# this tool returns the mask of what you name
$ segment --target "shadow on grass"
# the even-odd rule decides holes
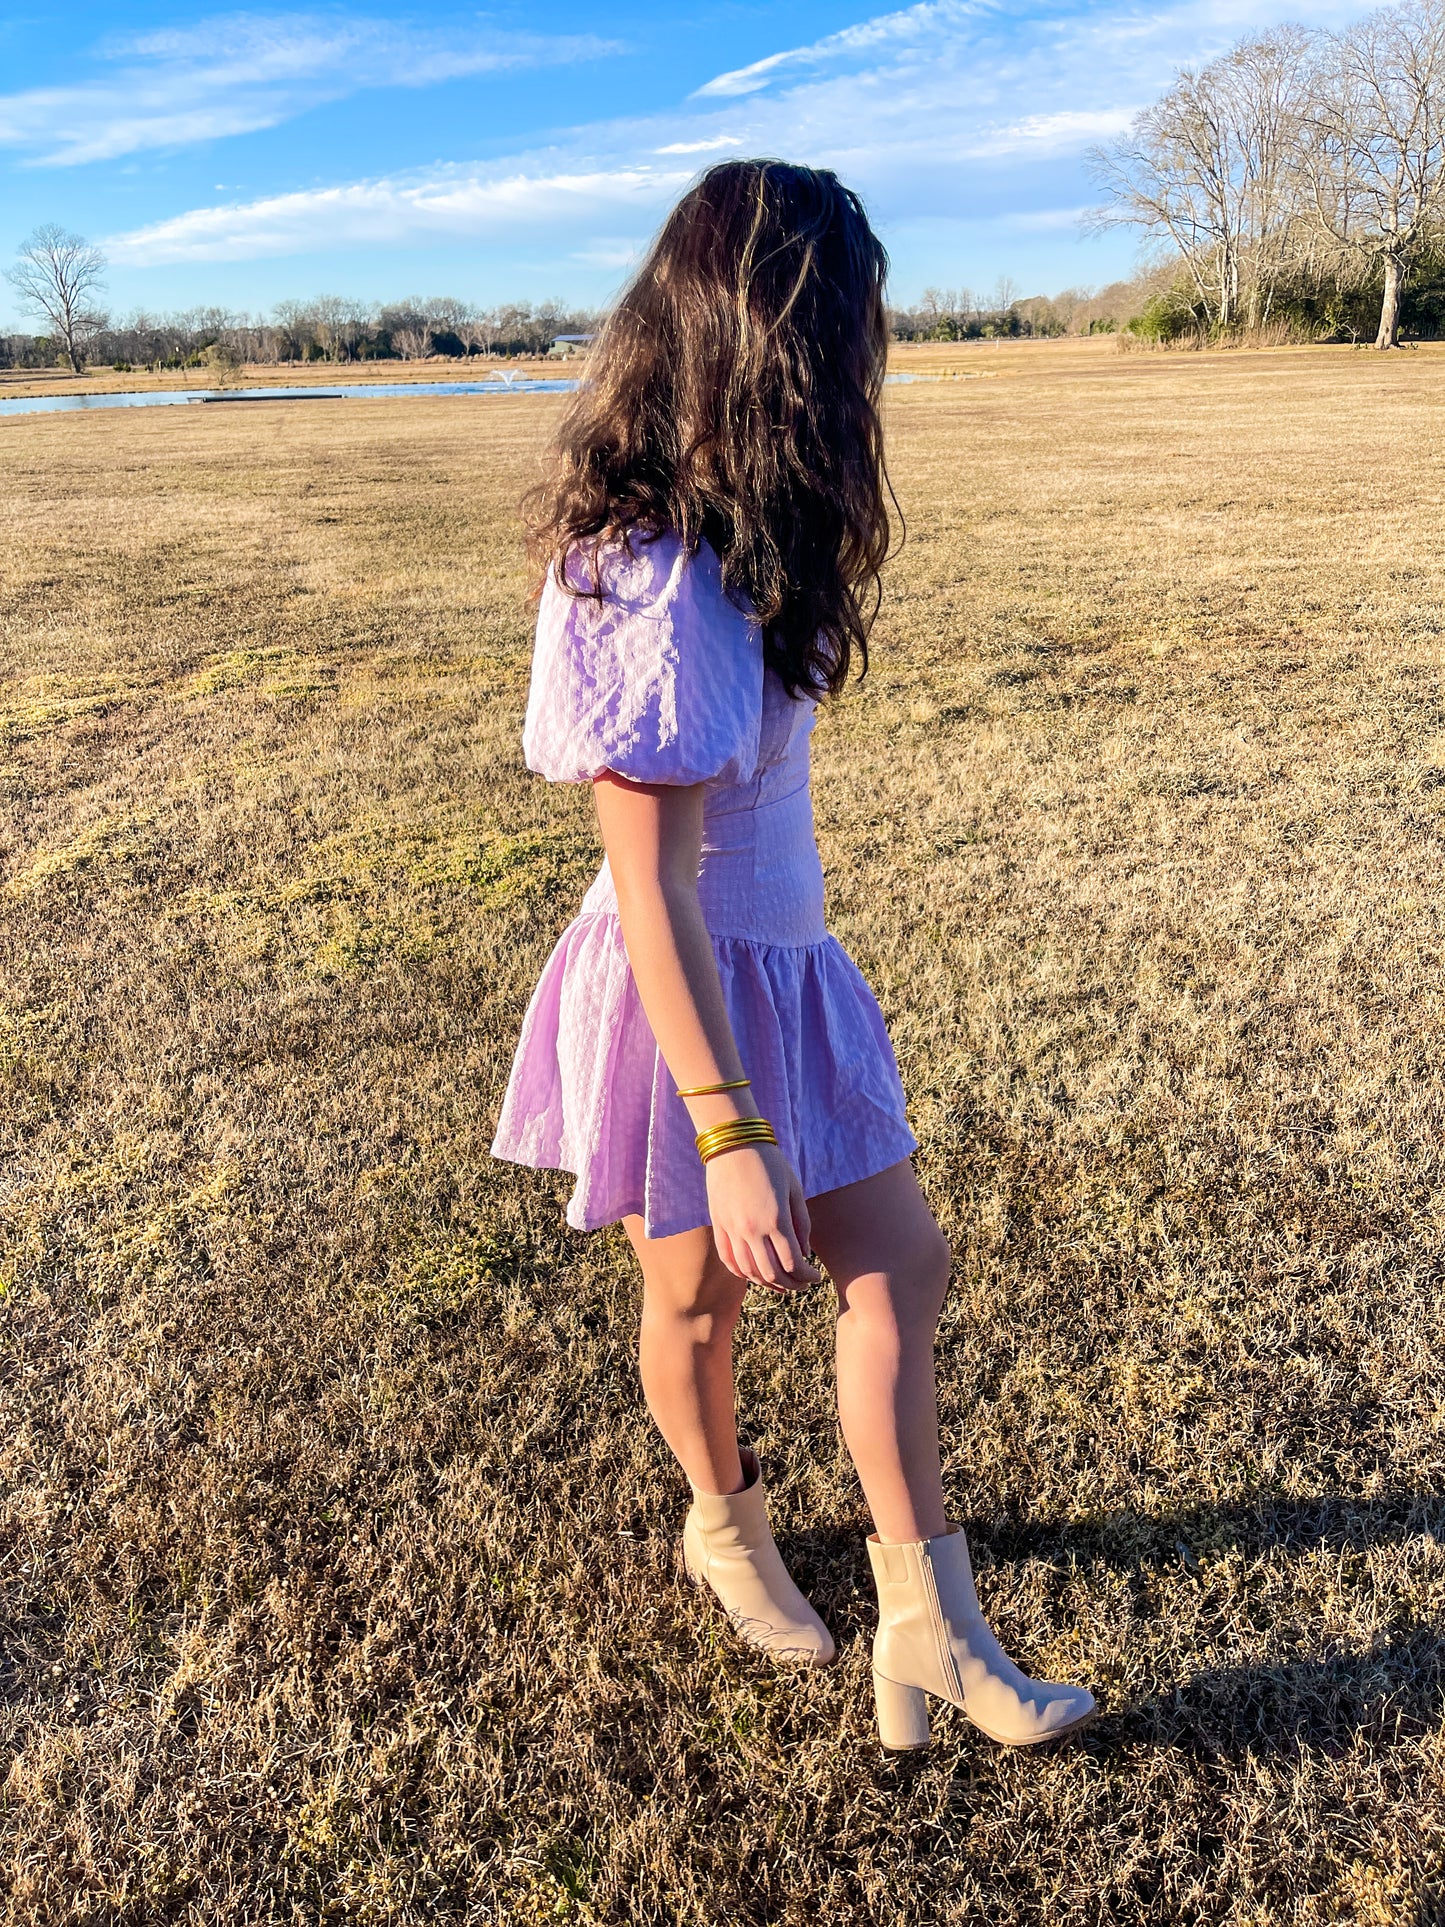
[[[1052,1565],[1063,1561],[1098,1562],[1117,1570],[1169,1567],[1197,1570],[1201,1556],[1234,1549],[1252,1557],[1271,1551],[1297,1553],[1313,1549],[1355,1550],[1427,1536],[1445,1545],[1445,1493],[1403,1489],[1372,1497],[1332,1495],[1297,1500],[1262,1494],[1234,1506],[1197,1506],[1152,1515],[1119,1512],[1080,1522],[1047,1523],[1007,1519],[969,1524],[970,1540],[1001,1562],[1040,1557]]]
[[[1445,1718],[1445,1629],[1417,1626],[1367,1650],[1202,1670],[1181,1682],[1100,1717],[1082,1743],[1098,1757],[1124,1756],[1144,1748],[1167,1748],[1199,1762],[1277,1755],[1341,1758],[1360,1745],[1389,1748],[1436,1730]],[[1003,1520],[968,1525],[970,1540],[982,1569],[1034,1558],[1058,1569],[1074,1562],[1140,1574],[1168,1570],[1179,1576],[1201,1571],[1201,1560],[1232,1550],[1254,1559],[1272,1553],[1355,1550],[1427,1536],[1445,1544],[1445,1496],[1430,1491],[1397,1491],[1370,1498],[1336,1496],[1289,1501],[1262,1495],[1241,1506],[1184,1508],[1160,1515],[1106,1514],[1093,1521],[1053,1524]],[[814,1531],[779,1540],[785,1556],[842,1641],[871,1636],[874,1610],[861,1529]]]
[[[1163,1747],[1203,1762],[1275,1755],[1342,1758],[1360,1746],[1393,1747],[1436,1731],[1445,1712],[1445,1635],[1423,1627],[1364,1652],[1337,1652],[1326,1657],[1203,1670],[1179,1685],[1098,1719],[1085,1741],[1091,1751],[1105,1756],[1137,1752],[1140,1747]]]

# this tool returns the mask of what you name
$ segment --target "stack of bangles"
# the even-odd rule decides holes
[[[699,1156],[703,1164],[725,1152],[748,1145],[778,1144],[772,1124],[765,1118],[754,1116],[731,1119],[698,1132],[695,1139]],[[751,1081],[745,1077],[702,1086],[680,1089],[678,1095],[685,1098],[708,1095],[747,1087]]]

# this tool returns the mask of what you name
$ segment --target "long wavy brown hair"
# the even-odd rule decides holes
[[[840,690],[856,655],[862,675],[890,537],[879,405],[888,342],[883,293],[888,261],[858,198],[831,173],[769,160],[730,161],[709,169],[672,211],[638,271],[604,322],[555,444],[549,477],[523,504],[535,561],[575,593],[601,595],[597,552],[610,541],[672,530],[690,555],[706,540],[721,558],[724,591],[761,622],[765,656],[792,694]],[[591,559],[581,586],[574,580],[574,555]]]

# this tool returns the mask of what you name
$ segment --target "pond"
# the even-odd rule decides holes
[[[577,387],[576,379],[541,377],[501,378],[495,380],[399,383],[347,383],[316,387],[283,387],[222,390],[177,390],[18,397],[0,399],[0,416],[47,412],[67,412],[122,408],[207,404],[230,405],[260,401],[458,395],[509,394],[539,392],[569,392]]]

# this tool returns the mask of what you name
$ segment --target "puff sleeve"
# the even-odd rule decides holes
[[[549,574],[542,594],[523,737],[525,764],[549,780],[581,782],[608,770],[638,783],[746,782],[757,766],[762,711],[763,663],[759,624],[725,597],[717,554],[706,544],[690,559],[677,536],[668,533],[606,550],[601,560],[602,598],[572,595]]]

